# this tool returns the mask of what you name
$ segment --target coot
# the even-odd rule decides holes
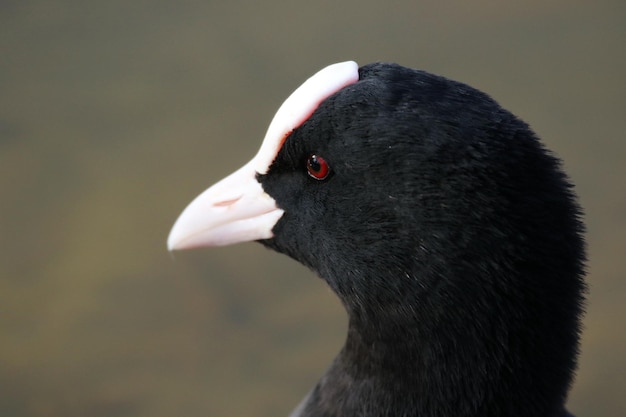
[[[456,417],[465,416],[567,416],[564,405],[576,365],[583,298],[585,253],[580,212],[571,186],[556,157],[545,149],[531,129],[485,94],[466,85],[433,74],[388,63],[377,63],[359,67],[351,61],[326,67],[298,88],[277,111],[259,152],[248,164],[204,192],[184,210],[167,239],[170,250],[255,240],[306,265],[324,279],[341,300],[349,316],[348,340],[325,374],[291,416],[297,417],[330,416]]]

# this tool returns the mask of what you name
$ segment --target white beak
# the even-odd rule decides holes
[[[185,209],[174,224],[167,241],[168,250],[176,250],[207,246],[219,246],[248,241],[272,238],[272,229],[284,212],[277,208],[274,200],[264,192],[261,185],[255,178],[256,172],[250,162],[237,171],[215,184],[195,198]]]

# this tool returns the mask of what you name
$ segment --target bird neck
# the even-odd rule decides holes
[[[394,415],[417,416],[540,416],[544,417],[566,415],[563,406],[568,382],[560,382],[557,387],[547,388],[543,381],[549,373],[572,371],[562,364],[555,364],[553,369],[542,369],[532,357],[546,358],[543,342],[532,330],[542,324],[528,323],[521,306],[510,305],[505,307],[479,295],[435,291],[430,295],[416,289],[405,293],[403,299],[396,302],[378,295],[373,299],[346,305],[349,316],[348,336],[344,347],[316,388],[310,400],[316,403],[317,410],[329,407],[324,416],[358,415],[365,417],[379,415],[362,407],[377,403],[377,410],[392,410]],[[517,314],[523,325],[519,326],[510,314]]]

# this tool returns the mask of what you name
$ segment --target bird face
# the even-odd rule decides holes
[[[419,161],[417,154],[420,145],[382,124],[375,126],[383,118],[390,122],[386,115],[378,114],[376,99],[358,103],[358,98],[366,88],[360,83],[347,86],[320,105],[311,117],[289,135],[266,174],[258,175],[258,179],[267,193],[273,197],[284,214],[274,227],[274,236],[262,243],[276,250],[285,253],[313,269],[325,278],[336,277],[330,285],[341,294],[338,280],[347,280],[373,270],[370,265],[399,268],[410,251],[406,248],[394,250],[395,244],[412,245],[408,240],[416,239],[414,226],[408,217],[414,216],[419,209],[416,204],[417,192],[407,190],[414,172],[409,168]]]

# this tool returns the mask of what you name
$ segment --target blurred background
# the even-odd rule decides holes
[[[485,91],[532,126],[550,148],[563,158],[587,214],[590,292],[578,375],[568,405],[577,416],[626,416],[626,262],[626,140],[626,4],[623,0],[492,2],[346,1],[342,2],[232,1],[81,1],[2,0],[0,8],[0,415],[13,417],[74,416],[286,416],[321,375],[343,343],[346,321],[343,309],[321,280],[298,264],[255,243],[169,255],[164,242],[175,217],[197,193],[252,158],[277,107],[305,78],[328,64],[352,58],[358,62],[393,61],[457,79]]]

